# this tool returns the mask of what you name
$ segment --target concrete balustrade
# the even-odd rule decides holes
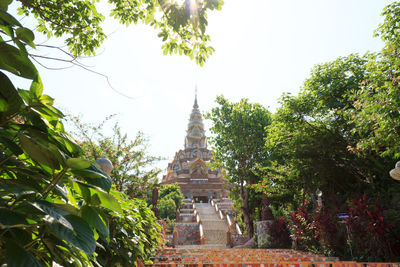
[[[202,224],[200,220],[199,225],[199,229],[200,241],[200,245],[204,245],[205,243],[205,237]]]
[[[224,218],[224,216],[221,210],[219,210],[219,216],[222,221]]]
[[[227,237],[226,235],[226,240],[227,242],[226,243],[227,247],[231,247],[233,246],[232,239],[231,231],[230,227],[227,227],[226,233]]]
[[[241,229],[240,228],[238,224],[236,222],[235,224],[236,228],[236,232],[240,235],[242,235]]]
[[[227,214],[226,217],[229,227],[231,230],[235,230],[236,228],[236,222],[231,219],[230,217],[231,216]]]

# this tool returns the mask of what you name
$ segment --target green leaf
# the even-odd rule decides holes
[[[101,188],[75,180],[71,180],[73,184],[73,188],[77,191],[82,195],[89,193],[85,190],[89,190],[90,194],[90,200],[87,200],[87,202],[92,204],[93,205],[100,205],[113,211],[118,211],[116,212],[122,213],[122,210],[116,198],[112,195],[102,190]],[[88,198],[87,195],[86,198]],[[97,201],[98,203],[95,202]]]
[[[49,225],[50,228],[55,235],[64,240],[73,246],[74,246],[82,251],[89,257],[94,253],[96,246],[96,240],[94,239],[94,235],[89,225],[86,221],[79,217],[74,215],[67,215],[65,217],[72,226],[72,230],[59,223],[53,223]]]
[[[84,184],[76,181],[77,182],[73,182],[73,187],[76,192],[83,197],[84,200],[88,203],[92,202],[91,201],[91,194],[87,185]]]
[[[20,40],[16,39],[15,38],[15,43],[20,50],[21,54],[24,54],[22,55],[28,56],[28,52],[24,43],[23,44]]]
[[[48,126],[44,121],[42,117],[36,112],[32,110],[30,110],[30,111],[26,113],[26,120],[28,121],[34,126],[39,129],[43,131],[48,131],[49,127]]]
[[[9,37],[13,38],[14,35],[14,31],[12,27],[10,26],[0,25],[0,29],[4,31]]]
[[[89,188],[89,189],[91,193],[91,197],[92,199],[97,197],[100,201],[102,206],[116,212],[122,213],[122,210],[118,202],[114,196],[110,194],[93,188]]]
[[[67,166],[72,169],[77,169],[77,170],[89,168],[91,163],[87,160],[79,158],[69,158],[66,162]]]
[[[17,199],[23,196],[30,195],[38,193],[42,190],[42,186],[40,185],[35,181],[36,177],[33,176],[35,175],[29,176],[30,174],[17,171],[16,170],[16,174],[19,175],[18,179],[3,179],[0,183],[0,189],[2,189],[8,193],[10,193],[14,194]]]
[[[108,192],[109,192],[110,188],[111,188],[112,182],[111,178],[104,172],[93,164],[91,164],[89,168],[85,169],[76,170],[72,170],[73,173],[79,177],[83,178],[84,179],[89,183],[93,185],[97,186],[103,189]]]
[[[78,175],[80,175],[85,176],[81,178],[84,178],[86,177],[91,178],[108,178],[108,175],[101,170],[101,169],[97,167],[93,164],[90,164],[90,166],[88,168],[84,169],[77,171],[79,170],[73,171]]]
[[[60,224],[64,227],[72,230],[73,228],[71,224],[66,218],[64,215],[68,214],[65,210],[53,204],[43,200],[39,200],[39,201],[32,203],[31,205],[41,212],[47,214],[48,216],[49,217],[44,217],[44,219],[47,223],[51,224],[55,222],[59,223]]]
[[[6,42],[0,42],[0,68],[8,71],[16,75],[33,80],[37,78],[38,72],[34,65],[27,56],[27,55],[15,47],[5,43]]]
[[[68,152],[74,155],[79,154],[82,152],[81,147],[68,137],[67,135],[60,133],[59,136],[55,136],[55,139],[59,142],[63,144],[66,148]]]
[[[0,98],[4,104],[4,110],[1,111],[6,113],[6,115],[10,115],[15,113],[23,108],[24,104],[22,99],[10,80],[4,73],[0,71],[0,81],[1,87],[0,94]]]
[[[25,135],[19,135],[19,139],[22,147],[25,152],[35,160],[40,163],[48,166],[53,169],[59,169],[60,165],[57,156],[52,153],[51,151],[41,144],[32,138],[29,137]]]
[[[23,150],[14,142],[9,139],[4,137],[0,137],[0,143],[1,143],[6,147],[11,150],[11,152],[15,155],[19,155],[23,153]]]
[[[1,153],[0,154],[0,162],[3,162],[1,163],[7,166],[20,166],[21,164],[21,162],[10,156],[5,155],[7,154]]]
[[[31,102],[32,102],[30,91],[22,89],[18,89],[18,92],[21,98],[28,104]]]
[[[54,99],[51,97],[47,95],[41,95],[40,98],[41,103],[43,103],[45,105],[50,105],[50,106],[54,104]]]
[[[8,7],[12,2],[12,0],[4,0],[0,1],[0,9],[6,11],[7,11]]]
[[[21,28],[16,29],[16,31],[15,31],[18,38],[23,41],[27,44],[33,48],[35,48],[33,41],[35,37],[33,33],[30,29],[23,27],[19,27]]]
[[[21,213],[15,212],[6,208],[0,208],[0,228],[6,228],[10,226],[21,224],[27,224],[27,222],[25,218],[25,215]]]
[[[30,88],[30,92],[38,98],[40,98],[42,95],[43,89],[43,85],[40,76],[38,76],[38,78],[34,81],[31,84]]]
[[[6,252],[7,250],[6,257],[7,267],[19,267],[23,266],[36,267],[42,267],[42,266],[32,254],[21,247],[11,240],[7,240],[7,242],[5,242]]]
[[[86,220],[85,221],[89,223],[89,225],[96,229],[100,235],[103,240],[107,240],[109,237],[109,230],[107,226],[103,221],[101,218],[94,209],[86,205],[81,208],[82,218]]]
[[[9,25],[22,27],[22,26],[18,21],[17,19],[16,19],[8,13],[4,11],[5,10],[0,10],[0,19],[4,24],[8,24]],[[3,9],[4,6],[9,5],[11,1],[9,0],[2,0],[0,6],[1,9]]]
[[[6,101],[7,100],[1,99],[0,100],[0,112],[4,112],[8,110],[9,109],[9,105],[8,104]]]

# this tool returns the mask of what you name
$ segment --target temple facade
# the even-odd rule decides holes
[[[169,184],[178,183],[185,198],[192,198],[197,202],[206,202],[212,198],[223,198],[228,196],[230,186],[226,182],[222,168],[215,170],[211,170],[209,164],[212,160],[212,156],[213,152],[207,148],[207,139],[205,133],[202,115],[200,113],[196,95],[188,126],[187,132],[184,143],[184,149],[177,152],[172,162],[168,164],[167,174],[163,176],[161,184]]]

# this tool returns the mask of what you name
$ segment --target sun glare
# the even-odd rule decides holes
[[[183,5],[186,2],[188,2],[189,7],[192,13],[195,12],[198,7],[198,5],[197,0],[175,0],[175,3],[179,5]]]
[[[182,5],[186,0],[175,0],[175,1],[178,5]]]

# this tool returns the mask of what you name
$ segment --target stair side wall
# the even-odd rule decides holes
[[[199,245],[200,243],[200,238],[199,227],[197,223],[193,224],[185,223],[180,224],[178,223],[174,226],[177,231],[178,246],[179,245]]]

